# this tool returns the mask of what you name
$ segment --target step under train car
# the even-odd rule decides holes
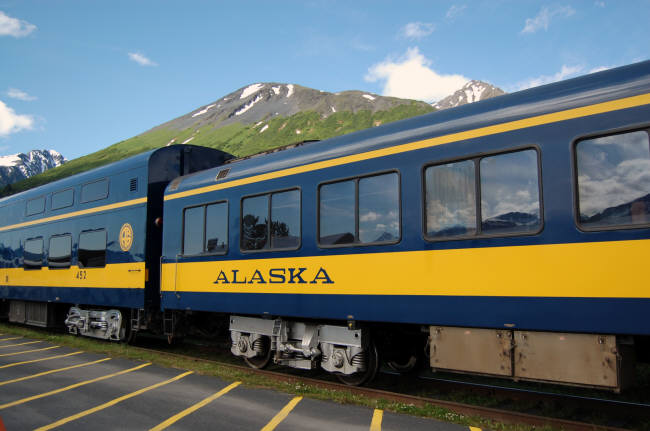
[[[232,156],[217,150],[202,147],[174,145],[151,151],[14,195],[0,200],[0,308],[10,321],[45,327],[67,325],[70,332],[105,339],[120,340],[142,328],[160,313],[159,276],[162,234],[163,194],[168,182],[180,175],[218,165]]]
[[[161,295],[163,308],[177,323],[196,311],[223,313],[229,317],[233,353],[258,368],[271,361],[300,369],[320,367],[355,385],[366,381],[376,372],[379,354],[397,369],[408,369],[420,355],[435,369],[621,390],[633,375],[635,358],[647,360],[650,325],[650,290],[645,269],[650,246],[650,61],[503,96],[261,156],[240,160],[171,181],[165,192]]]

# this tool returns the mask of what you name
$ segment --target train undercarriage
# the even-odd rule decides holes
[[[635,361],[647,362],[650,350],[650,338],[604,334],[587,334],[434,326],[371,324],[314,321],[232,315],[228,316],[207,313],[146,311],[141,309],[116,309],[13,300],[4,300],[0,305],[0,317],[5,316],[11,322],[43,327],[66,327],[69,333],[112,341],[132,342],[139,331],[166,336],[169,342],[187,335],[213,336],[219,333],[229,335],[232,354],[241,358],[252,368],[264,368],[270,363],[307,370],[320,369],[334,374],[343,382],[350,385],[362,385],[373,379],[379,368],[380,359],[393,370],[406,373],[418,366],[427,366],[433,371],[455,372],[500,377],[514,380],[533,381],[598,388],[619,392],[635,383]]]

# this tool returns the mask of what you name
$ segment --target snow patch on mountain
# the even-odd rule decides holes
[[[209,110],[215,106],[215,104],[212,104],[205,107],[205,108],[200,111],[197,112],[192,115],[193,118],[204,114],[208,112],[208,110]]]
[[[264,87],[264,84],[258,83],[257,84],[253,84],[244,89],[240,97],[240,99],[244,99],[255,93]]]

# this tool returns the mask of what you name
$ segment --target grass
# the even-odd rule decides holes
[[[88,352],[96,353],[138,361],[150,362],[160,366],[193,371],[198,374],[220,378],[228,382],[241,381],[245,386],[274,390],[315,399],[331,401],[343,404],[351,404],[398,413],[440,420],[457,424],[498,431],[517,431],[530,430],[530,426],[499,423],[484,418],[464,416],[444,408],[428,404],[423,406],[395,402],[379,398],[373,398],[356,394],[350,391],[326,389],[315,385],[297,382],[279,381],[267,376],[252,373],[207,361],[183,358],[161,352],[152,352],[138,347],[125,344],[52,333],[40,330],[0,323],[0,333],[18,335],[31,338],[41,339],[50,343]],[[537,428],[537,430],[552,431],[550,427]]]

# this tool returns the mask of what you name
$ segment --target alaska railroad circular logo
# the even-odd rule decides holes
[[[121,228],[119,234],[119,241],[121,250],[126,252],[129,251],[133,243],[133,229],[129,223],[124,223]]]

